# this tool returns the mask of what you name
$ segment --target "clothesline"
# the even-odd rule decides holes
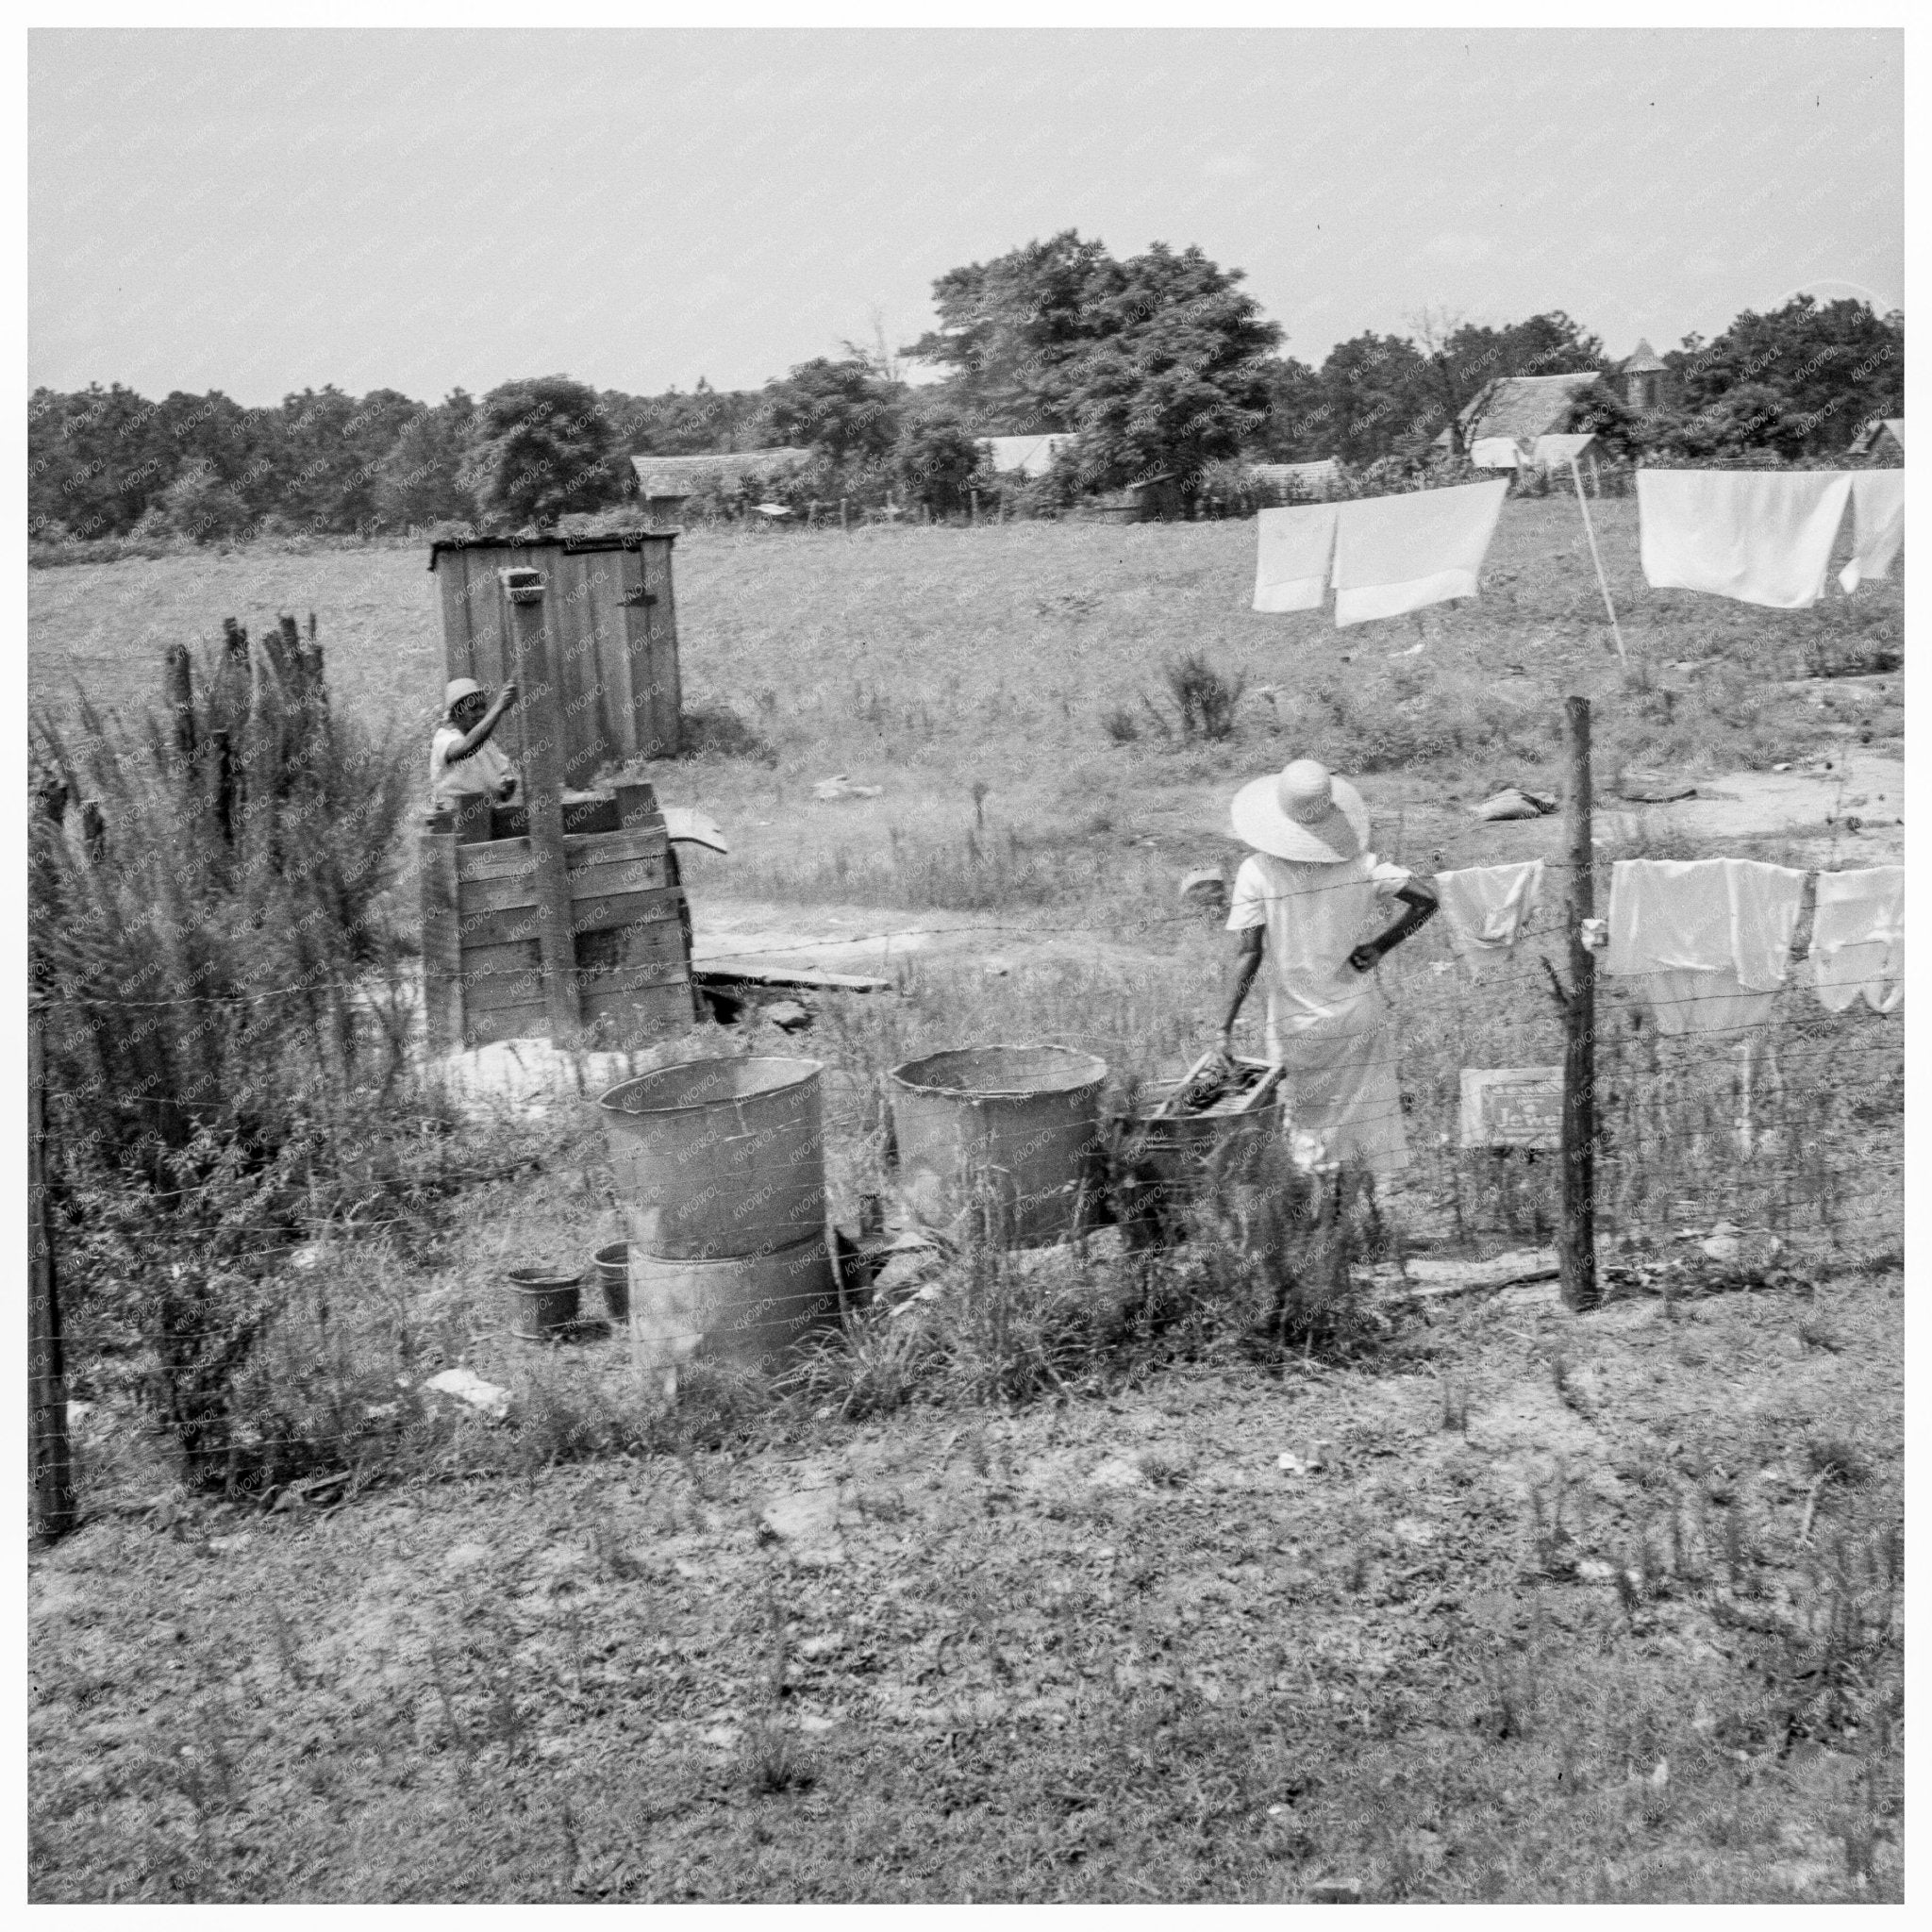
[[[1790,472],[1641,469],[1637,472],[1641,565],[1651,587],[1688,589],[1773,608],[1807,608],[1823,594],[1829,556],[1851,506],[1854,555],[1838,578],[1847,595],[1866,579],[1887,577],[1903,546],[1905,482],[1903,470]],[[1452,599],[1474,595],[1508,483],[1500,480],[1258,511],[1255,609],[1269,614],[1320,608],[1332,587],[1337,627],[1408,612]],[[1620,657],[1626,654],[1575,457],[1568,461],[1592,564]]]

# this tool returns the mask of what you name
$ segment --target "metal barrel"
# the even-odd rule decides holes
[[[615,1174],[615,1191],[636,1255],[664,1260],[696,1260],[766,1254],[825,1234],[825,1206],[820,1062],[803,1058],[760,1057],[704,1059],[666,1068],[611,1089],[599,1102]]]
[[[889,1077],[900,1199],[915,1219],[958,1237],[974,1237],[1013,1247],[1035,1247],[1068,1239],[1089,1222],[1099,1197],[1102,1168],[1098,1122],[1107,1063],[1093,1056],[1060,1047],[997,1044],[940,1053],[900,1065]]]
[[[753,1255],[702,1258],[669,1258],[636,1253],[631,1268],[630,1320],[634,1351],[641,1366],[672,1366],[700,1353],[748,1367],[773,1366],[797,1341],[836,1324],[838,1308],[832,1257],[824,1232],[797,1242]]]

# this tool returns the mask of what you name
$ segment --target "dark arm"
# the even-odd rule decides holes
[[[1370,972],[1386,954],[1404,941],[1434,916],[1440,906],[1433,885],[1419,879],[1413,879],[1396,891],[1394,896],[1403,902],[1406,908],[1399,919],[1379,937],[1356,947],[1348,956],[1348,963],[1358,972]]]
[[[490,739],[502,717],[516,700],[517,691],[514,681],[506,684],[476,724],[447,754],[447,761],[460,761],[472,756]]]
[[[1224,985],[1227,997],[1219,1035],[1222,1055],[1231,1058],[1233,1025],[1262,960],[1265,941],[1265,926],[1257,926],[1238,932],[1235,936],[1236,942],[1224,977]]]

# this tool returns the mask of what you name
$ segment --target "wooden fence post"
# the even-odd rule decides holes
[[[1594,1241],[1594,1158],[1596,1137],[1594,1043],[1594,951],[1587,941],[1585,923],[1593,917],[1593,860],[1590,700],[1573,695],[1565,700],[1568,788],[1566,821],[1570,886],[1567,910],[1570,982],[1564,1006],[1565,1043],[1561,1124],[1562,1210],[1559,1253],[1561,1296],[1573,1312],[1591,1309],[1599,1304]]]
[[[50,1212],[46,1194],[44,1049],[41,1013],[29,1008],[28,1226],[29,1258],[28,1331],[29,1458],[34,1526],[42,1537],[58,1538],[75,1527],[75,1508],[73,1472],[67,1426],[67,1397]]]
[[[541,962],[552,1040],[558,1047],[575,1044],[581,1030],[572,897],[563,828],[561,791],[561,724],[545,639],[542,574],[528,568],[509,568],[498,572],[508,611],[514,667],[520,703],[526,708],[522,780],[535,874]]]

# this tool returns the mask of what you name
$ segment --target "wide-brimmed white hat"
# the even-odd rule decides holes
[[[449,680],[445,691],[445,712],[451,711],[458,701],[469,695],[484,695],[484,688],[475,680],[465,676]]]
[[[1255,849],[1288,860],[1339,864],[1367,850],[1371,824],[1366,806],[1354,787],[1313,758],[1291,761],[1279,774],[1261,777],[1243,787],[1231,805],[1234,834]]]

